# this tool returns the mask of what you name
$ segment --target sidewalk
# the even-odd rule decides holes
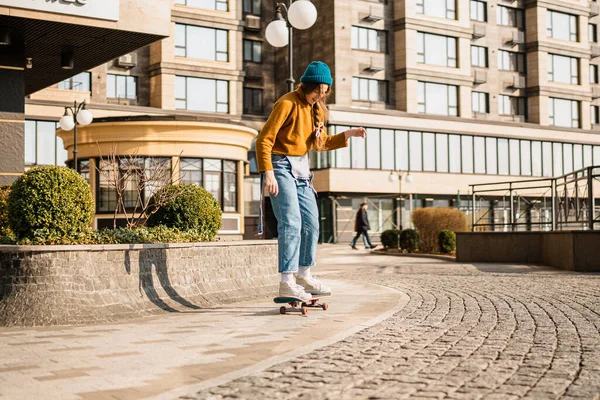
[[[263,369],[340,340],[349,335],[382,321],[403,307],[408,301],[408,297],[399,291],[361,282],[322,279],[334,289],[334,296],[327,299],[329,310],[311,309],[306,317],[298,313],[279,315],[279,306],[268,299],[255,303],[245,303],[187,313],[179,313],[132,321],[128,323],[97,326],[16,329],[0,328],[0,399],[137,399],[142,398],[171,399]],[[325,278],[328,269],[325,265],[320,271]],[[337,269],[333,265],[329,272]]]

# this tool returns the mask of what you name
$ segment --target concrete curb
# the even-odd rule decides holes
[[[455,257],[440,255],[427,254],[409,253],[389,253],[385,251],[380,250],[376,251],[371,251],[371,254],[378,255],[394,256],[399,257],[421,258],[436,259],[440,260],[453,262],[457,262]]]

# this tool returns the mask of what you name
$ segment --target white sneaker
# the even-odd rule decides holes
[[[297,277],[296,280],[298,285],[302,286],[306,292],[315,295],[331,294],[331,288],[324,285],[313,277],[307,279],[302,277]]]
[[[279,297],[294,297],[299,298],[304,301],[312,299],[312,295],[306,292],[303,287],[297,284],[292,284],[285,282],[280,282],[279,293]]]

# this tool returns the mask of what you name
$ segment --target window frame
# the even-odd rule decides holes
[[[503,71],[507,71],[518,72],[522,74],[526,73],[526,53],[520,52],[510,51],[502,49],[497,50],[498,60],[498,70]],[[509,68],[506,68],[504,64],[506,60],[508,60]],[[511,63],[515,65],[515,69],[511,69],[510,67]],[[508,58],[505,59],[504,54],[508,54]],[[511,59],[514,55],[515,59]]]
[[[453,68],[459,68],[458,55],[458,39],[452,36],[440,35],[419,31],[417,34],[417,63]],[[442,65],[433,63],[427,63],[427,36],[431,37],[446,38],[445,43],[446,65]],[[450,57],[450,49],[453,47],[449,44],[454,43],[454,57]],[[420,53],[420,49],[424,50]]]
[[[474,67],[485,68],[489,68],[489,65],[488,48],[483,46],[471,45],[471,66]],[[481,58],[481,54],[480,54],[483,49],[484,63],[485,65],[474,64],[474,51],[477,51],[477,59],[479,62]]]
[[[515,27],[521,29],[523,29],[525,25],[525,20],[524,22],[525,15],[524,10],[520,8],[510,7],[501,4],[497,4],[497,15],[496,24],[500,26],[504,26]],[[504,21],[505,14],[509,21]],[[512,18],[514,19],[514,23],[510,23]],[[506,14],[503,13],[503,10],[507,10]]]
[[[255,115],[257,114],[262,115],[264,112],[264,93],[263,89],[259,88],[247,87],[243,87],[243,114],[251,114]],[[249,107],[246,102],[247,96],[246,97],[247,92],[251,94],[253,106],[254,104],[255,97],[256,92],[260,94],[260,102],[259,100],[260,106],[258,107]]]
[[[551,53],[548,53],[548,69],[548,80],[549,82],[565,84],[580,85],[579,68],[580,70],[580,59],[573,57],[559,55]],[[570,83],[556,81],[555,70],[563,71],[554,67],[555,58],[562,58],[569,59],[570,79],[569,77]],[[575,76],[573,73],[575,70]]]
[[[471,21],[482,22],[488,22],[488,18],[487,1],[475,0],[470,0],[470,19]],[[473,9],[474,4],[476,8],[476,18],[473,18],[474,14]],[[483,16],[480,16],[480,11],[484,12],[483,13]],[[478,7],[483,7],[482,11]]]
[[[176,108],[174,109],[181,110],[185,110],[203,112],[213,112],[217,113],[228,114],[230,110],[229,101],[230,103],[230,85],[229,81],[225,80],[220,80],[216,79],[195,77],[192,76],[176,75],[175,90],[175,96]],[[192,110],[188,108],[188,79],[195,79],[213,81],[215,82],[215,111],[196,110]],[[177,98],[177,78],[181,78],[185,79],[185,98]],[[227,103],[219,102],[219,83],[225,83],[227,86],[226,90],[227,96]],[[181,108],[177,107],[177,101],[181,101],[185,102],[185,108]],[[220,105],[225,105],[228,111],[218,111]]]
[[[184,6],[197,8],[211,10],[217,11],[228,12],[229,10],[228,0],[213,0],[214,7],[212,8],[208,8],[196,6],[189,5],[187,4],[188,0],[175,0],[175,4]],[[219,4],[225,4],[225,9],[220,9],[216,6]]]
[[[360,76],[354,76],[352,79],[352,84],[353,88],[352,93],[352,101],[365,101],[375,103],[383,103],[387,104],[389,101],[389,81],[359,77]],[[378,93],[384,92],[384,100],[378,99],[376,100],[370,99],[371,89],[370,91],[370,86],[373,82],[377,82],[378,88]],[[365,82],[363,81],[367,81],[367,85],[368,99],[361,98],[361,82]],[[358,88],[358,93],[354,93],[354,89],[356,87]],[[382,86],[386,90],[380,90]],[[355,82],[359,83],[356,85]]]
[[[175,55],[179,57],[212,62],[228,63],[230,60],[229,53],[230,49],[229,38],[229,30],[204,26],[198,25],[179,23],[175,23]],[[191,28],[195,28],[211,30],[214,34],[215,48],[214,57],[213,59],[209,59],[193,57],[188,56],[189,45],[188,40],[189,35],[188,30]],[[184,39],[185,45],[180,47],[177,43],[177,27],[179,26],[184,27]],[[224,50],[219,50],[219,35],[224,33],[226,49]],[[224,55],[225,60],[219,59],[219,55]],[[178,50],[182,50],[184,54],[177,54]]]
[[[546,36],[553,39],[558,40],[566,40],[554,36],[555,31],[554,28],[554,21],[553,16],[554,14],[561,15],[565,15],[569,17],[569,37],[568,41],[577,42],[579,41],[579,33],[578,16],[566,13],[556,11],[552,10],[547,10],[546,27]],[[575,32],[571,31],[574,26],[575,28]]]
[[[388,49],[388,32],[385,30],[376,29],[353,25],[351,28],[351,50],[357,50],[366,51],[382,53],[387,53]],[[367,42],[366,47],[361,47],[361,31],[366,31],[366,36]],[[375,40],[376,44],[375,48],[371,48],[371,43],[373,39],[370,34],[372,31],[376,36]]]
[[[243,39],[243,58],[244,62],[262,63],[263,43],[262,41],[249,39]],[[249,46],[250,53],[249,56],[251,57],[247,57],[247,43]],[[257,45],[260,49],[258,52],[258,57],[256,57],[257,52],[256,49]]]
[[[107,73],[107,86],[106,95],[108,99],[121,99],[136,100],[138,91],[138,83],[139,81],[137,76],[131,75],[125,75],[119,74]],[[118,81],[119,77],[125,77],[125,93],[127,94],[129,92],[128,87],[128,78],[132,78],[134,82],[135,89],[135,93],[134,97],[130,97],[126,95],[126,97],[119,97],[117,87],[118,89]],[[114,89],[115,97],[110,97],[108,89],[109,85],[108,79],[110,76],[114,77],[114,81],[115,87]]]

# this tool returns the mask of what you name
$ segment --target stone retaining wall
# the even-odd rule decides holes
[[[0,326],[84,324],[107,322],[167,312],[202,312],[202,308],[238,301],[271,296],[277,291],[279,275],[277,271],[277,247],[274,241],[141,245],[39,246],[0,246]]]
[[[556,267],[561,269],[582,272],[600,272],[600,231],[555,231],[551,232],[473,232],[457,233],[457,262],[527,263],[540,264]]]

